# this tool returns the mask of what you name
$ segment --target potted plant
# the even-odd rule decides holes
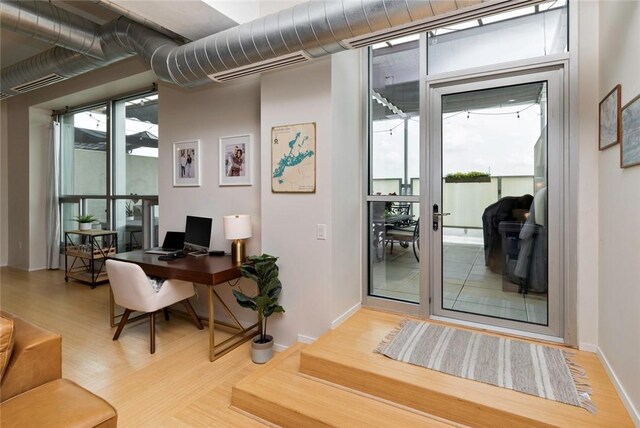
[[[242,276],[254,280],[257,285],[257,293],[253,296],[248,296],[240,290],[233,290],[233,294],[240,306],[251,309],[257,312],[261,332],[252,339],[252,358],[253,362],[261,364],[270,360],[273,353],[273,337],[267,334],[267,320],[273,313],[284,312],[283,307],[278,304],[278,297],[281,291],[282,285],[279,279],[279,269],[276,263],[278,258],[267,254],[263,254],[259,256],[251,256],[239,268]]]
[[[445,177],[445,183],[455,183],[490,182],[491,178],[489,174],[484,172],[476,171],[470,171],[468,172],[459,172],[447,174]]]
[[[75,217],[75,222],[76,220],[79,224],[79,229],[82,230],[88,230],[92,229],[92,223],[96,221],[97,219],[91,214],[87,214],[85,215],[79,215]]]
[[[127,201],[125,205],[125,209],[126,217],[127,220],[134,220],[135,217],[134,212],[134,210],[131,201]]]

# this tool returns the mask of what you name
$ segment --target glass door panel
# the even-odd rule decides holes
[[[435,272],[433,314],[543,333],[558,332],[559,318],[558,264],[549,265],[550,252],[558,256],[560,237],[549,232],[558,228],[560,216],[550,215],[549,204],[552,198],[553,213],[558,213],[559,172],[550,170],[549,160],[552,155],[556,166],[561,155],[558,128],[559,96],[554,92],[552,109],[549,104],[550,92],[558,89],[556,75],[549,79],[544,75],[499,79],[489,82],[443,87],[435,91],[431,102],[438,112],[431,114],[438,130],[432,131],[433,177],[432,236]],[[553,150],[549,151],[549,141],[554,143]]]

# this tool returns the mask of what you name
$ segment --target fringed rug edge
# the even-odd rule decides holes
[[[597,414],[597,409],[590,396],[592,393],[592,388],[590,384],[587,380],[588,377],[584,368],[578,364],[573,359],[575,356],[575,352],[563,350],[562,352],[564,359],[564,361],[568,368],[576,390],[581,407],[593,414]]]
[[[400,324],[389,332],[372,352],[384,355],[385,352],[405,325],[411,320],[405,319],[400,322]]]

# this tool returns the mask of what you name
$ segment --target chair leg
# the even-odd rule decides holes
[[[169,321],[170,317],[169,315],[169,311],[167,307],[163,308],[164,317],[166,321]]]
[[[130,310],[125,308],[125,311],[121,318],[121,319],[115,334],[112,340],[118,340],[119,337],[124,327],[128,320],[129,315],[133,312]]]
[[[150,316],[150,353],[153,354],[155,353],[155,313],[153,312],[149,314]]]
[[[196,325],[199,330],[201,330],[204,328],[201,322],[188,299],[183,299],[182,303],[186,309],[191,318]]]

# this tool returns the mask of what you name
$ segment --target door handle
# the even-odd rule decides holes
[[[440,213],[438,204],[434,204],[433,207],[433,222],[432,226],[434,231],[438,231],[439,227],[440,218],[450,215],[452,213]]]

